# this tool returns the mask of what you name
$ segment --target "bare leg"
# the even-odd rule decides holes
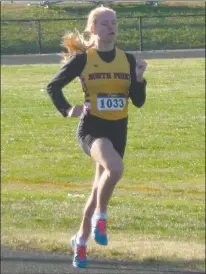
[[[96,210],[101,213],[106,213],[108,204],[115,187],[115,186],[122,176],[123,172],[124,169],[122,160],[120,156],[114,148],[112,144],[108,139],[104,138],[100,138],[95,141],[92,146],[91,150],[91,154],[92,158],[104,168],[104,171],[98,183],[97,190],[97,197]]]
[[[87,241],[88,238],[91,230],[91,219],[93,215],[94,211],[96,207],[97,193],[97,186],[100,179],[104,171],[104,169],[100,164],[96,163],[96,168],[95,179],[93,185],[91,194],[85,206],[84,210],[83,217],[78,234],[78,237],[83,240]]]

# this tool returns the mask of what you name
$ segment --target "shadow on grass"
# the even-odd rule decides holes
[[[200,270],[196,270],[198,265],[204,266],[204,260],[190,260],[186,261],[180,260],[169,260],[167,259],[155,260],[151,258],[143,261],[129,261],[94,259],[89,259],[88,267],[85,271],[80,273],[88,273],[89,269],[91,270],[91,273],[101,273],[122,273],[119,271],[124,271],[123,273],[134,274],[132,273],[140,274],[149,273],[154,274],[167,273],[196,274],[205,272]],[[72,257],[64,255],[43,252],[33,251],[24,251],[16,249],[10,249],[5,247],[1,247],[1,259],[2,263],[17,263],[22,265],[26,265],[29,269],[29,264],[33,264],[44,265],[44,269],[46,269],[46,264],[55,267],[57,264],[62,269],[67,265],[72,265]],[[65,272],[61,272],[62,274]]]

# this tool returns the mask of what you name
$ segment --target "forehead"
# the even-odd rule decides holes
[[[96,19],[96,20],[100,22],[103,21],[107,21],[116,20],[116,16],[114,12],[110,11],[105,11],[99,14],[98,15]]]

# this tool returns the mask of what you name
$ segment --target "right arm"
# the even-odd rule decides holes
[[[129,92],[129,96],[132,101],[133,105],[134,105],[138,108],[142,107],[144,105],[146,98],[146,84],[147,84],[146,80],[142,77],[137,77],[137,73],[136,68],[137,70],[137,65],[136,61],[134,57],[131,53],[126,53],[127,58],[130,65],[131,83],[131,84]],[[140,79],[141,78],[143,79]]]
[[[47,92],[51,99],[54,105],[58,110],[64,117],[68,117],[69,113],[72,109],[72,105],[65,99],[62,89],[74,79],[80,75],[84,68],[86,63],[86,55],[87,54],[83,53],[81,54],[72,56],[69,60],[54,77],[51,81],[47,86]]]

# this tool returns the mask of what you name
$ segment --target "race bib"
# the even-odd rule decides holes
[[[123,110],[126,104],[126,99],[124,94],[98,94],[97,99],[97,109],[100,111],[116,111]]]

